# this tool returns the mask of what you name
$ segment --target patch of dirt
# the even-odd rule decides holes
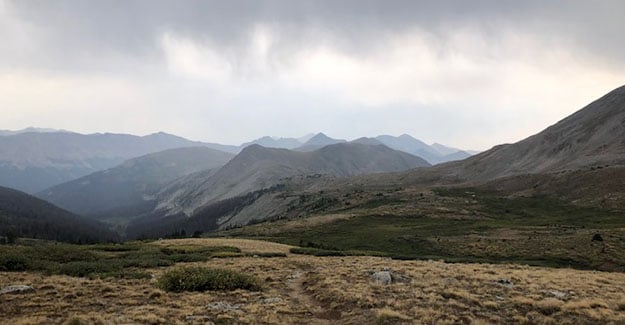
[[[341,315],[340,311],[333,310],[329,309],[317,300],[309,293],[305,290],[306,279],[308,274],[301,270],[298,270],[289,277],[287,284],[289,290],[288,294],[291,300],[299,303],[307,312],[310,316],[307,322],[309,324],[332,324],[336,323],[335,321],[340,319]]]

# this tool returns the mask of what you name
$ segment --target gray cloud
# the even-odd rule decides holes
[[[439,38],[443,51],[446,37],[460,26],[473,26],[496,41],[501,27],[507,27],[526,32],[545,42],[545,46],[558,46],[554,42],[567,42],[589,55],[620,64],[625,48],[623,37],[625,22],[621,15],[625,10],[625,2],[616,0],[586,1],[410,1],[347,0],[343,1],[164,1],[139,0],[85,1],[76,0],[46,1],[23,0],[8,2],[16,19],[36,29],[35,37],[41,48],[36,48],[30,53],[14,53],[13,57],[3,58],[4,63],[23,64],[37,63],[50,67],[71,65],[89,69],[91,64],[106,65],[106,61],[117,58],[113,65],[119,65],[122,57],[129,61],[159,57],[158,40],[161,34],[168,31],[199,40],[209,40],[228,53],[244,55],[251,31],[259,24],[266,24],[273,27],[278,39],[274,52],[284,53],[316,43],[328,42],[355,55],[378,49],[384,38],[414,28],[420,28]],[[9,50],[13,45],[5,43],[3,47]]]

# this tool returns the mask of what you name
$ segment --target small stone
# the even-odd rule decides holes
[[[377,272],[373,273],[371,277],[374,282],[380,284],[385,285],[389,285],[392,283],[392,279],[391,274],[389,271],[379,271],[381,272]]]
[[[3,288],[0,290],[0,294],[20,294],[31,293],[35,291],[35,290],[32,286],[22,285],[12,285]]]
[[[282,302],[282,299],[278,297],[274,297],[270,298],[267,298],[263,300],[263,303],[267,304],[271,304],[278,303]]]
[[[552,296],[561,300],[568,298],[569,294],[566,292],[561,291],[557,290],[550,290],[546,292],[546,293]]]
[[[213,310],[225,312],[229,312],[242,313],[241,308],[242,306],[239,304],[231,304],[224,302],[214,302],[207,305],[207,308]]]

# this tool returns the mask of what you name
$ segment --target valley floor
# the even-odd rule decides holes
[[[135,279],[70,277],[66,275],[47,275],[36,272],[0,272],[0,288],[10,285],[31,285],[36,291],[22,294],[0,294],[0,323],[13,324],[85,323],[116,324],[140,323],[153,324],[223,324],[234,323],[252,324],[265,323],[298,324],[374,323],[385,324],[408,323],[540,323],[563,324],[625,323],[625,273],[603,272],[558,268],[532,267],[523,265],[446,263],[439,261],[401,261],[383,257],[355,256],[322,257],[289,254],[290,246],[261,241],[221,238],[166,240],[143,244],[170,247],[234,246],[241,250],[241,255],[146,269],[151,278]],[[198,265],[236,270],[257,276],[263,287],[262,291],[200,292],[170,293],[157,288],[154,281],[165,271],[183,265]],[[371,273],[388,270],[395,281],[387,285],[373,281]]]

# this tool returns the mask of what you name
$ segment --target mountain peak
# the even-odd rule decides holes
[[[305,145],[312,145],[316,146],[323,145],[335,144],[336,143],[345,142],[345,140],[334,139],[321,132],[319,132],[305,143]]]
[[[418,140],[412,136],[408,134],[405,133],[401,135],[397,138],[403,139]]]
[[[350,141],[350,143],[362,144],[367,145],[384,145],[379,140],[372,138],[364,137],[363,137]]]

